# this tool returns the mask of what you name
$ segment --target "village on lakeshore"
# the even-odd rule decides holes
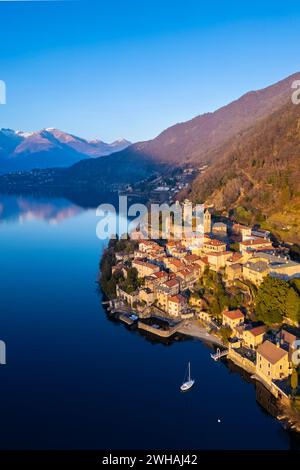
[[[300,263],[291,260],[286,245],[272,243],[270,232],[234,222],[228,218],[215,218],[212,206],[204,209],[202,244],[192,233],[180,239],[146,240],[138,228],[131,232],[130,239],[111,239],[101,261],[101,286],[108,299],[106,303],[110,312],[131,327],[135,325],[140,329],[162,338],[169,338],[178,333],[193,336],[212,344],[216,351],[211,356],[216,360],[225,356],[250,374],[252,379],[261,383],[292,413],[291,426],[300,431],[300,405],[298,379],[300,336]],[[172,234],[177,229],[173,225]]]

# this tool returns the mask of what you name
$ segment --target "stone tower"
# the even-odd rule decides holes
[[[208,233],[207,234],[211,233],[211,214],[209,210],[207,209],[205,209],[204,212],[204,233]]]

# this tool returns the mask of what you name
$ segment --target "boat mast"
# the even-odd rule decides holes
[[[192,380],[191,379],[190,374],[190,361],[188,364],[188,381]]]

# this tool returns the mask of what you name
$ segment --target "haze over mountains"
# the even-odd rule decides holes
[[[62,167],[66,167],[86,158],[93,158],[105,156],[124,149],[131,143],[123,139],[118,140],[110,144],[104,142],[100,140],[87,140],[59,130],[54,128],[48,128],[33,132],[16,131],[9,129],[0,129],[0,172],[24,170],[35,168]]]

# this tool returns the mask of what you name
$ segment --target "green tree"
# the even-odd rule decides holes
[[[131,293],[135,291],[139,286],[138,272],[136,268],[129,268],[127,272],[127,277],[120,283],[120,287],[128,293]]]
[[[290,282],[291,287],[293,287],[293,288],[300,296],[300,279],[298,278],[294,278],[296,279],[292,279]]]
[[[283,320],[283,317],[287,315],[287,309],[286,304],[289,287],[288,283],[280,279],[273,278],[268,276],[263,281],[258,289],[255,300],[255,310],[257,318],[265,323],[265,324],[270,325],[278,323],[281,324]]]
[[[286,308],[287,312],[286,313],[287,317],[293,321],[298,322],[300,319],[300,298],[297,292],[291,287],[290,286],[286,299]]]
[[[231,243],[230,246],[230,250],[234,252],[239,252],[239,243],[237,242],[233,242],[235,243]]]
[[[137,287],[138,285],[137,281],[138,277],[138,272],[136,268],[132,268],[132,267],[128,269],[127,275],[127,279],[130,284]]]

